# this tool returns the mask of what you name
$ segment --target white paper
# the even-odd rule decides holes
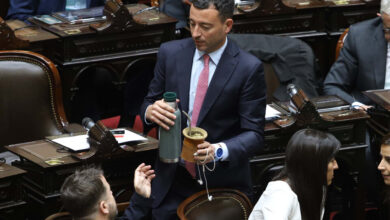
[[[68,148],[74,151],[79,151],[86,150],[90,148],[88,141],[87,142],[88,135],[76,135],[78,136],[73,136],[65,137],[54,139],[52,141]]]
[[[144,137],[128,130],[125,130],[125,134],[124,135],[118,134],[116,134],[114,135],[119,144],[122,144],[127,142],[136,141],[145,141],[148,139]],[[125,129],[115,129],[112,131],[119,130],[123,130]]]
[[[268,119],[279,118],[279,117],[282,113],[269,105],[266,105],[266,111],[265,118]]]
[[[52,141],[68,148],[74,151],[78,151],[87,150],[90,148],[88,141],[87,142],[88,135],[76,135],[78,136],[73,136],[65,137],[54,139]],[[114,129],[117,130],[123,130],[126,132],[123,134],[115,134],[114,136],[120,145],[121,144],[128,142],[137,141],[147,141],[147,138],[144,137],[128,130],[122,129]]]

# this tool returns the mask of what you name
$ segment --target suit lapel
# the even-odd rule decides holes
[[[227,46],[224,51],[218,64],[212,79],[210,83],[199,114],[197,125],[201,123],[208,112],[216,101],[220,93],[223,91],[224,87],[230,78],[233,73],[238,62],[235,58],[235,56],[239,51],[237,47],[229,40]]]
[[[373,46],[376,48],[371,48],[371,50],[378,51],[379,56],[371,57],[374,58],[373,62],[377,64],[375,65],[374,66],[374,75],[376,84],[376,88],[380,88],[380,89],[384,88],[384,84],[386,75],[386,69],[387,49],[387,42],[384,36],[382,24],[382,22],[380,22],[380,26],[379,24],[377,28],[376,26],[375,35],[376,41]]]
[[[195,48],[194,44],[192,42],[192,39],[189,39],[191,42],[186,44],[181,52],[177,54],[176,65],[176,70],[175,70],[178,75],[176,75],[180,78],[178,79],[179,85],[178,84],[179,89],[179,93],[178,97],[180,100],[179,106],[180,105],[182,110],[188,113],[189,103],[189,94],[190,84],[192,65]]]

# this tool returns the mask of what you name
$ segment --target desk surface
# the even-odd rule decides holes
[[[149,26],[149,27],[163,25],[171,25],[176,23],[176,19],[167,15],[163,13],[160,13],[154,10],[145,10],[144,12],[140,12],[144,9],[148,8],[148,6],[141,4],[130,4],[125,6],[128,10],[134,23],[131,30],[133,32],[136,30],[142,30]],[[97,31],[92,28],[90,28],[91,24],[103,24],[107,20],[90,22],[80,23],[75,23],[75,24],[64,22],[52,24],[48,24],[41,21],[32,17],[28,20],[36,25],[37,25],[50,32],[63,38],[91,35],[97,34]]]
[[[4,164],[0,166],[0,179],[2,179],[13,176],[19,175],[27,172],[23,170],[13,166],[11,166],[7,164]]]
[[[21,157],[30,161],[38,165],[43,168],[49,168],[61,166],[66,165],[70,165],[82,162],[84,162],[73,157],[71,152],[64,152],[57,150],[62,147],[47,140],[38,140],[35,141],[18,144],[6,146],[5,148]],[[151,150],[158,148],[158,140],[154,138],[147,136],[148,141],[132,145],[127,146],[125,150],[119,149],[112,153],[112,158],[118,158],[127,156],[133,153]]]

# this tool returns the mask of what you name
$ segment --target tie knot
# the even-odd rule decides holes
[[[203,57],[205,66],[206,65],[209,63],[210,56],[208,54],[204,54]]]

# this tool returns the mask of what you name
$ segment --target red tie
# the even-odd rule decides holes
[[[191,126],[196,126],[200,111],[201,108],[208,88],[209,70],[209,60],[210,58],[208,54],[203,55],[204,61],[204,67],[199,77],[196,92],[195,100],[194,102],[192,115]]]
[[[204,67],[199,77],[196,92],[195,100],[194,102],[192,115],[191,126],[196,126],[199,115],[200,110],[202,106],[208,87],[209,71],[209,60],[210,58],[208,54],[203,55],[204,63]],[[191,175],[194,179],[196,175],[195,167],[195,164],[191,162],[186,161],[185,166],[187,170]]]

